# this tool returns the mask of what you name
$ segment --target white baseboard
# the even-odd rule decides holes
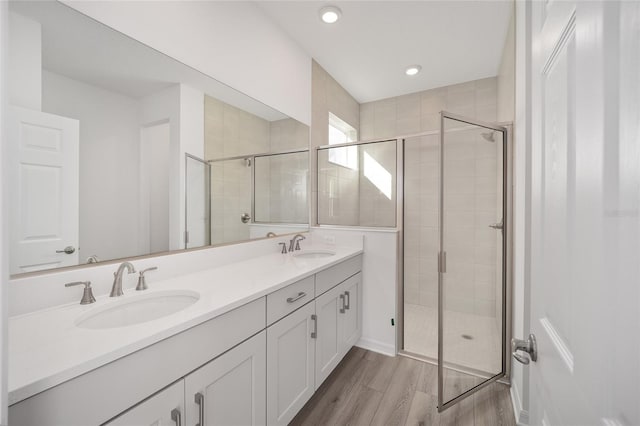
[[[512,382],[510,389],[510,393],[513,410],[517,424],[520,426],[529,426],[529,415],[528,411],[523,409],[521,399],[516,385]]]
[[[356,344],[358,347],[389,356],[396,356],[396,351],[394,345],[390,345],[386,343],[366,338],[361,338]]]

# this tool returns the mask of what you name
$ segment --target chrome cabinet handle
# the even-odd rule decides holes
[[[299,292],[295,297],[290,297],[286,299],[287,303],[293,303],[305,297],[307,293],[303,292]]]
[[[350,293],[349,291],[345,291],[345,298],[346,300],[345,309],[348,310],[350,309]]]
[[[75,251],[76,250],[75,247],[71,246],[67,246],[62,250],[56,250],[56,253],[62,253],[69,254],[73,254]]]
[[[311,338],[317,339],[317,317],[315,314],[311,314],[311,319],[314,323],[314,327],[312,332],[311,333]]]
[[[182,426],[181,415],[179,408],[176,408],[171,411],[171,419],[175,422],[176,426]]]
[[[241,222],[246,224],[247,223],[251,220],[251,216],[247,213],[243,213],[241,216]]]
[[[530,334],[527,340],[523,340],[512,338],[511,343],[512,355],[516,360],[525,365],[529,365],[530,360],[536,362],[537,360],[537,342],[535,336],[532,334]],[[518,351],[522,351],[528,353],[529,357],[523,355],[518,353]]]
[[[345,313],[345,298],[344,294],[342,294],[339,296],[341,304],[341,308],[339,310],[340,313]]]
[[[204,406],[204,395],[199,392],[195,394],[195,403],[198,404],[199,420],[199,422],[194,426],[205,426],[204,419],[205,421]]]

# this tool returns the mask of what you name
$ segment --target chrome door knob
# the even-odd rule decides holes
[[[73,254],[75,251],[75,247],[71,246],[67,246],[62,250],[56,250],[56,253],[58,253]]]
[[[513,338],[511,341],[512,356],[518,361],[523,364],[528,365],[532,361],[537,362],[537,344],[535,336],[532,334],[530,334],[527,340],[522,340]],[[518,353],[518,351],[522,351],[530,355],[528,357],[522,354]]]
[[[250,221],[251,217],[248,213],[243,213],[241,216],[241,222],[244,223],[248,223]]]

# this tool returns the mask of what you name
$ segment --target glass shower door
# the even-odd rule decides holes
[[[199,247],[209,245],[211,236],[210,229],[210,167],[208,163],[203,160],[189,154],[185,154],[185,224],[184,247],[189,248]]]
[[[500,126],[484,123],[443,112],[440,133],[440,249],[438,260],[438,408],[442,411],[504,375],[506,370],[505,348],[506,332],[506,261],[506,221],[506,129]]]

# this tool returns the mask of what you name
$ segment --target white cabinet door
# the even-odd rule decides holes
[[[343,330],[341,342],[343,355],[347,353],[356,342],[360,339],[362,332],[361,305],[362,293],[362,274],[358,273],[341,284],[340,285],[345,302],[345,313],[341,317],[343,324]]]
[[[275,323],[267,329],[267,419],[269,425],[287,425],[315,392],[315,341],[311,335],[315,330],[315,321],[312,317],[315,313],[315,303],[309,303]]]
[[[205,365],[189,375],[185,379],[185,394],[187,411],[186,424],[205,426],[220,425],[229,426],[234,425],[245,426],[265,424],[266,418],[266,330],[258,334]]]
[[[344,296],[341,286],[338,285],[316,299],[317,330],[316,349],[316,361],[315,388],[317,389],[334,369],[340,361],[342,357],[342,332],[343,322],[341,316],[344,316]]]
[[[143,402],[137,405],[111,421],[105,424],[109,426],[179,426],[184,425],[184,379],[179,381]]]

